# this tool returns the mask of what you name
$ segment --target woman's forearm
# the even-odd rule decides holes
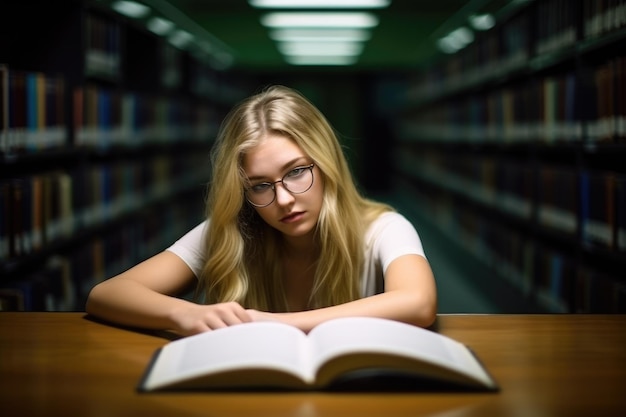
[[[172,319],[174,312],[178,309],[188,307],[191,303],[185,300],[158,293],[134,281],[122,279],[118,280],[112,279],[103,282],[94,287],[89,295],[86,307],[88,313],[103,319],[121,324],[145,328],[160,329],[172,329],[176,326]]]
[[[387,318],[412,324],[422,327],[428,327],[434,322],[436,315],[436,301],[411,291],[398,290],[380,294],[335,306],[299,312],[278,314],[280,320],[295,326],[307,333],[316,326],[321,323],[334,318],[356,316]]]

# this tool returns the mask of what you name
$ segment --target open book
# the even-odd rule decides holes
[[[307,334],[294,327],[276,322],[256,322],[237,325],[172,341],[156,352],[138,387],[138,391],[199,389],[253,389],[324,390],[339,386],[349,390],[352,384],[358,385],[361,379],[403,380],[406,385],[419,380],[423,386],[442,383],[463,389],[497,391],[497,385],[471,351],[464,345],[438,333],[403,323],[384,319],[355,317],[330,320],[318,326]]]

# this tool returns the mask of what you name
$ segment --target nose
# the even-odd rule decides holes
[[[285,206],[292,203],[295,199],[293,195],[286,189],[281,181],[274,184],[275,197],[277,205]]]

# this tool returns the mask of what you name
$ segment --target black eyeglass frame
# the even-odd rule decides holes
[[[291,170],[284,175],[281,179],[273,182],[263,182],[259,184],[266,184],[270,185],[273,192],[273,198],[269,203],[261,205],[255,203],[250,200],[247,193],[253,187],[247,187],[244,193],[247,201],[253,206],[259,208],[263,208],[268,206],[272,204],[276,199],[276,183],[282,183],[284,189],[288,192],[293,195],[297,195],[302,194],[310,190],[313,185],[315,181],[315,176],[313,170],[315,163],[312,163],[307,166],[302,166],[296,167]],[[284,181],[285,179],[293,169],[297,169],[299,168],[308,169],[311,174],[311,182],[309,186],[304,190],[299,192],[295,192],[289,189],[289,187],[285,185]]]

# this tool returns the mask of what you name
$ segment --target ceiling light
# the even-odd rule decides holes
[[[320,40],[329,41],[366,41],[370,39],[371,35],[370,31],[359,29],[342,29],[339,28],[335,29],[279,29],[270,31],[269,35],[272,40],[279,41],[300,41],[302,42]]]
[[[279,43],[278,48],[283,55],[288,55],[293,56],[297,55],[318,56],[328,56],[332,55],[337,56],[357,56],[361,54],[364,44],[352,42],[343,42],[339,43],[327,42],[305,42],[299,43],[287,42],[285,43]]]
[[[368,28],[375,27],[378,23],[377,17],[372,14],[363,12],[313,13],[299,13],[278,12],[274,13],[269,13],[261,17],[261,23],[265,26],[273,28],[290,27],[325,27]]]
[[[286,62],[293,65],[306,65],[329,66],[341,66],[352,65],[357,62],[358,58],[354,56],[286,56],[285,59]]]
[[[495,20],[492,14],[483,14],[481,15],[473,15],[469,17],[470,23],[474,29],[484,31],[492,28],[495,24]]]
[[[440,50],[445,53],[450,54],[457,52],[460,49],[457,44],[456,46],[450,38],[446,37],[445,37],[438,40],[437,44]]]
[[[162,36],[168,33],[174,28],[174,24],[170,21],[159,17],[153,17],[148,21],[147,26],[148,30],[158,35]]]
[[[460,27],[448,35],[450,37],[455,41],[465,46],[470,43],[474,40],[474,36],[473,32],[465,27]]]
[[[261,8],[336,8],[383,8],[389,6],[391,0],[249,0],[249,4],[254,7]]]
[[[438,47],[445,53],[454,53],[466,46],[474,40],[474,35],[472,31],[465,27],[460,27],[447,35],[445,37],[438,40]]]
[[[193,40],[193,35],[186,31],[182,30],[177,30],[171,34],[168,38],[169,42],[173,45],[179,48],[183,48]]]
[[[142,18],[148,15],[150,11],[150,8],[140,3],[133,1],[115,1],[111,6],[115,11],[128,17],[135,18]]]

